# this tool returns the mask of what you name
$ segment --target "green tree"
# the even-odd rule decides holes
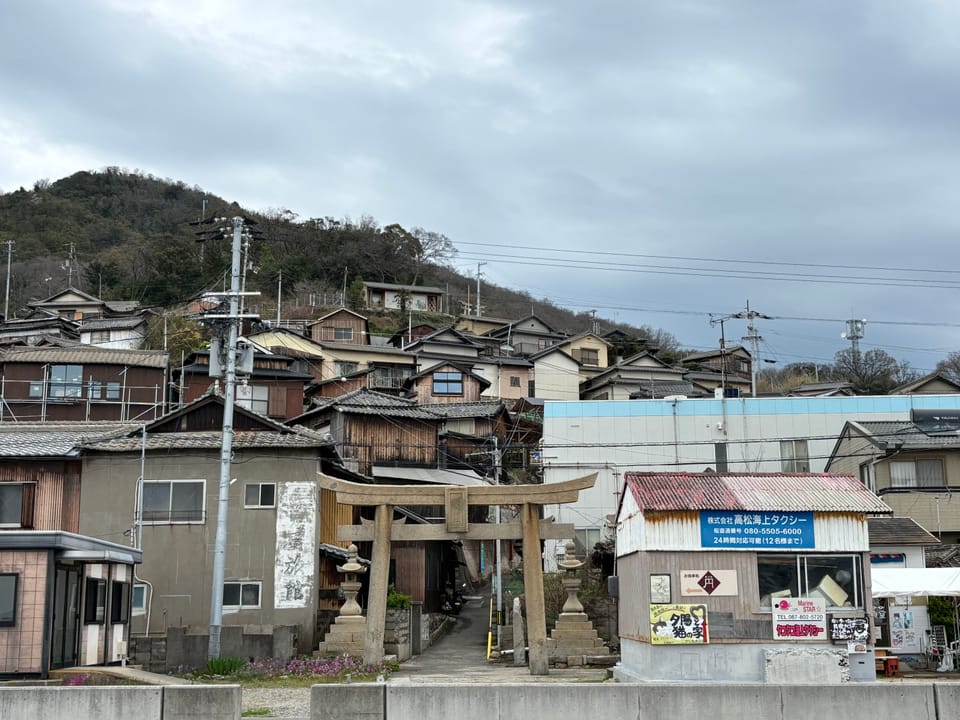
[[[357,276],[350,284],[347,289],[346,306],[355,311],[360,312],[364,311],[364,282],[362,277]]]
[[[910,368],[909,363],[899,362],[883,349],[872,349],[862,353],[849,348],[836,353],[833,371],[836,377],[850,382],[856,392],[862,394],[885,394],[898,385],[917,377],[917,373]]]
[[[188,318],[181,313],[169,312],[153,317],[148,323],[143,345],[144,349],[157,350],[166,349],[169,354],[169,365],[177,365],[192,352],[205,346],[208,339],[202,326],[194,319]]]

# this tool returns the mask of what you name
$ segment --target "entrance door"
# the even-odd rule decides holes
[[[71,667],[77,664],[80,615],[80,571],[79,567],[57,566],[55,573],[53,628],[51,642],[51,668]]]

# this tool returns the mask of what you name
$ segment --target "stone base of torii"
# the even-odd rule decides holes
[[[450,485],[368,485],[341,480],[319,473],[320,487],[335,492],[338,503],[355,506],[372,506],[376,508],[374,522],[339,527],[338,538],[347,542],[372,541],[364,659],[366,665],[382,662],[391,541],[470,540],[513,540],[522,538],[525,549],[538,549],[542,539],[561,539],[574,537],[573,524],[559,524],[540,519],[540,506],[576,502],[580,491],[594,486],[596,473],[574,480],[544,485],[501,485],[466,487]],[[542,559],[539,552],[529,550],[522,555],[526,601],[530,675],[548,675],[549,667],[543,585]],[[399,505],[442,505],[445,509],[445,524],[418,525],[392,524],[393,507]],[[520,505],[520,523],[480,524],[467,522],[469,505]]]

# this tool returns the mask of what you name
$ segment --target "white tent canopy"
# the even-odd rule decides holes
[[[872,594],[873,598],[892,598],[898,596],[920,597],[937,596],[960,597],[960,568],[871,568]]]

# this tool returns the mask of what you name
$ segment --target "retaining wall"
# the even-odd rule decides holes
[[[0,687],[0,720],[27,718],[43,719],[63,718],[71,720],[195,720],[238,720],[241,716],[241,689],[239,685],[185,685],[181,686],[49,687]]]
[[[383,684],[314,685],[311,696],[311,720],[442,720],[503,720],[528,717],[633,718],[640,720],[676,720],[683,717],[708,717],[712,720],[742,720],[747,717],[768,720],[819,720],[836,717],[867,718],[895,718],[899,720],[942,720],[959,717],[960,684],[863,683],[854,685],[686,684],[565,683],[521,684],[450,683],[444,684],[387,685]]]

